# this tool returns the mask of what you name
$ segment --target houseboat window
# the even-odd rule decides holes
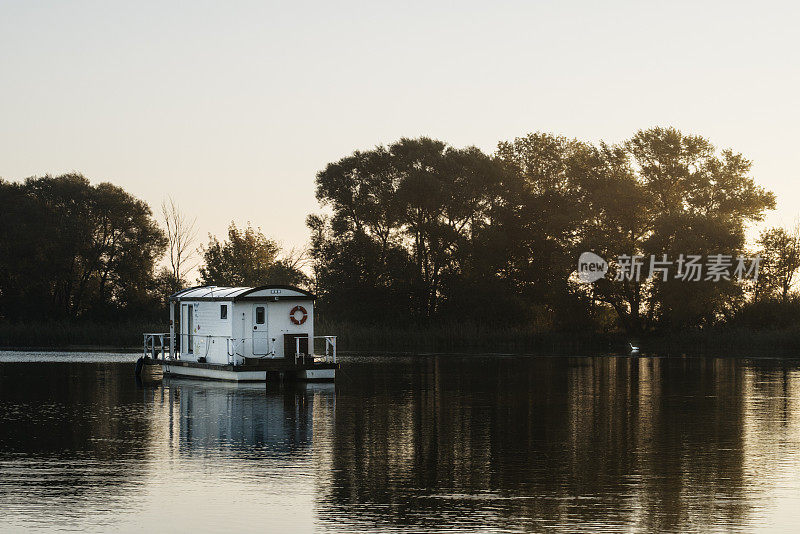
[[[265,308],[261,306],[257,307],[256,308],[256,324],[264,324],[265,322]]]
[[[220,306],[220,319],[227,319],[227,305],[224,305],[224,304]]]

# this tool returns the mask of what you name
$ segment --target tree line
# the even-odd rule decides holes
[[[20,183],[0,180],[0,321],[86,320],[99,321],[141,320],[153,321],[164,320],[167,296],[195,283],[187,279],[195,267],[196,245],[195,221],[184,214],[171,199],[163,203],[157,216],[146,203],[109,182],[93,185],[82,174],[70,174],[29,178]],[[201,251],[203,259],[198,283],[222,285],[255,285],[271,282],[309,285],[295,254],[283,254],[278,243],[249,226],[241,230],[232,224],[228,232],[228,239],[221,243],[214,236]]]
[[[309,216],[317,290],[327,306],[355,320],[384,320],[389,309],[395,320],[470,320],[503,324],[536,323],[554,329],[606,328],[620,326],[633,333],[655,328],[682,328],[716,324],[729,318],[747,301],[752,288],[732,280],[689,283],[663,279],[617,280],[609,276],[588,287],[575,281],[577,258],[585,250],[610,260],[623,255],[654,256],[688,254],[745,254],[747,225],[763,219],[765,211],[775,207],[775,195],[756,185],[750,174],[750,162],[731,150],[717,150],[708,140],[669,128],[643,129],[622,144],[594,144],[538,132],[500,144],[490,156],[475,148],[458,149],[428,138],[403,139],[393,145],[355,153],[327,166],[317,177],[317,198],[330,209],[330,216]],[[764,277],[760,287],[773,281]],[[359,307],[346,305],[354,299]]]
[[[453,322],[536,327],[545,330],[624,330],[635,332],[740,323],[751,325],[795,302],[793,287],[800,261],[799,228],[767,228],[752,246],[747,247],[746,230],[775,206],[775,196],[756,184],[750,173],[751,163],[737,151],[716,149],[709,140],[670,128],[640,130],[622,144],[593,143],[537,132],[502,143],[490,155],[475,147],[457,148],[430,138],[401,139],[389,145],[356,152],[328,165],[316,175],[316,194],[323,212],[307,216],[311,242],[307,250],[286,250],[256,227],[231,225],[222,241],[213,236],[197,251],[195,224],[170,198],[155,215],[147,204],[109,183],[94,185],[79,174],[30,178],[21,183],[0,181],[0,314],[5,320],[67,318],[103,319],[162,314],[165,295],[196,282],[187,279],[198,266],[198,283],[221,285],[293,284],[316,291],[320,316],[331,319],[379,325]],[[682,282],[657,276],[634,280],[616,276],[620,256],[738,255],[761,254],[758,279]],[[609,260],[609,275],[593,284],[583,284],[576,278],[577,258],[587,250]]]

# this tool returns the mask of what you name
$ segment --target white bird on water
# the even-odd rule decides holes
[[[629,342],[629,343],[631,354],[638,354],[640,350],[640,347],[632,344],[632,343]]]

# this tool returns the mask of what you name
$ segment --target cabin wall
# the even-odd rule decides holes
[[[313,326],[314,324],[314,303],[312,299],[306,300],[290,300],[270,302],[268,305],[269,325],[270,338],[275,339],[275,357],[285,357],[284,350],[284,334],[305,334],[309,336],[309,349],[311,350],[312,339],[314,334]],[[305,322],[301,325],[296,325],[291,322],[289,313],[294,307],[300,305],[307,311],[308,316]],[[294,352],[288,355],[293,356]]]
[[[238,355],[237,363],[241,363],[243,357],[278,358],[284,357],[284,335],[288,333],[295,334],[304,334],[313,337],[313,299],[302,300],[269,301],[266,297],[264,301],[250,300],[234,302],[232,334],[237,340],[236,346]],[[253,327],[266,328],[266,354],[261,353],[255,354],[253,349],[254,345],[253,341],[255,334],[263,331],[255,331]],[[289,312],[297,305],[303,306],[307,311],[308,317],[303,325],[294,325],[289,318]],[[256,308],[261,306],[265,307],[265,325],[256,325]],[[270,354],[274,350],[274,356]]]
[[[182,354],[182,359],[194,361],[204,357],[207,363],[226,364],[231,363],[231,358],[228,354],[228,338],[234,339],[230,347],[235,350],[234,359],[236,364],[244,364],[244,358],[261,357],[270,357],[281,358],[285,356],[285,334],[299,334],[308,335],[310,342],[309,348],[313,350],[314,301],[310,299],[296,300],[269,300],[265,297],[263,301],[254,300],[230,301],[182,301],[193,314],[193,329],[192,336],[193,354]],[[304,307],[307,313],[307,320],[301,325],[292,324],[289,313],[297,305]],[[265,307],[265,325],[256,324],[256,308]],[[220,319],[220,305],[228,305],[227,319]],[[261,333],[258,354],[254,353],[254,337]],[[290,357],[294,355],[293,349],[289,354]]]
[[[232,334],[236,341],[236,353],[237,363],[242,363],[245,357],[253,357],[252,328],[254,322],[252,302],[240,301],[233,304],[232,327]]]
[[[194,358],[205,357],[207,363],[225,364],[229,363],[227,338],[232,336],[232,302],[219,301],[207,302],[196,302],[194,322],[195,327],[194,338]],[[221,319],[221,305],[227,306],[227,318]]]

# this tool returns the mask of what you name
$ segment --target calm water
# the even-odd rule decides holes
[[[278,390],[174,379],[137,384],[133,377],[133,355],[68,355],[0,352],[0,530],[189,531],[352,532],[356,531],[439,532],[770,530],[796,531],[800,520],[800,361],[726,359],[468,357],[362,358],[344,360],[337,385],[303,386]]]

